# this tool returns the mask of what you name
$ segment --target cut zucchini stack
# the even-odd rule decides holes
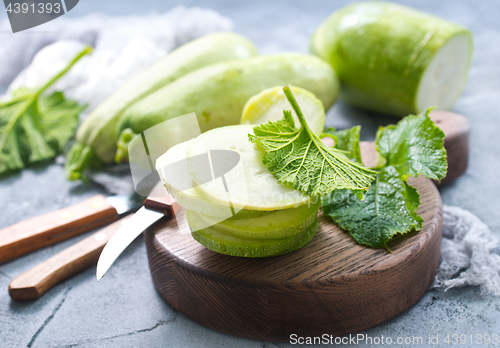
[[[207,222],[213,219],[209,216],[190,210],[186,211],[187,220],[192,232],[193,238],[206,247],[216,252],[233,256],[248,257],[265,257],[279,255],[293,251],[307,244],[315,235],[317,228],[317,212],[320,204],[316,204],[309,206],[303,206],[307,209],[302,209],[301,214],[302,221],[296,221],[295,212],[303,207],[276,211],[261,217],[241,219],[230,219],[207,226]],[[279,217],[277,222],[275,217]]]
[[[280,255],[299,249],[308,243],[315,235],[318,223],[317,214],[320,204],[319,199],[314,199],[290,186],[278,182],[262,162],[263,151],[257,145],[249,142],[248,134],[253,132],[253,127],[248,125],[238,125],[219,128],[207,132],[194,139],[171,148],[157,160],[156,167],[169,192],[186,210],[186,216],[193,238],[206,247],[218,253],[243,257],[264,257]],[[230,150],[239,154],[240,158],[238,163],[222,177],[217,177],[218,169],[212,155],[212,163],[209,168],[202,168],[194,159],[205,153],[211,154],[213,150]],[[170,164],[185,161],[188,174],[181,178],[168,169]],[[206,170],[211,171],[211,180],[206,179]],[[191,187],[187,188],[185,182],[189,182]]]

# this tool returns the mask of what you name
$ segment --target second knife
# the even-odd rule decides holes
[[[138,194],[110,196],[97,195],[82,202],[69,207],[25,220],[0,230],[0,263],[4,262],[67,239],[107,224],[118,219],[122,216],[137,209],[141,206],[142,200]]]

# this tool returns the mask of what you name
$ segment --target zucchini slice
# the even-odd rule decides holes
[[[295,208],[275,211],[263,216],[243,219],[218,221],[220,219],[191,211],[186,211],[186,215],[188,223],[193,229],[197,230],[208,227],[218,232],[242,238],[261,239],[279,239],[289,237],[300,233],[316,219],[320,203],[319,200],[316,204],[306,205]]]
[[[283,118],[283,110],[291,110],[296,126],[301,125],[291,105],[284,94],[282,86],[277,86],[263,91],[249,99],[245,105],[241,116],[240,124],[261,124],[270,121],[277,121]],[[320,100],[311,92],[299,87],[292,86],[291,89],[305,116],[307,122],[312,131],[317,135],[323,134],[325,125],[325,108]]]
[[[318,223],[317,218],[311,225],[306,228],[303,232],[293,236],[281,239],[254,239],[237,237],[218,232],[210,228],[205,228],[198,231],[192,231],[192,237],[201,244],[211,250],[222,254],[234,256],[255,258],[262,257],[276,256],[288,253],[302,247],[311,241],[317,231]]]
[[[157,159],[156,168],[168,191],[175,200],[182,206],[187,209],[206,214],[219,219],[219,221],[227,219],[244,219],[266,215],[272,211],[260,211],[243,209],[236,207],[232,210],[228,202],[214,202],[197,186],[184,190],[180,190],[181,186],[186,186],[185,178],[181,176],[176,176],[166,175],[165,169],[169,164],[186,159],[186,150],[194,140],[190,140],[172,147],[164,154]]]
[[[224,205],[232,204],[234,208],[265,211],[287,209],[307,204],[311,201],[311,197],[289,185],[279,182],[262,162],[264,152],[258,145],[250,142],[247,135],[253,133],[253,127],[249,125],[235,125],[214,129],[204,133],[191,142],[187,150],[188,163],[190,158],[208,150],[231,150],[237,152],[240,156],[240,162],[230,171],[223,176],[230,194],[226,190],[224,184],[220,178],[198,186],[210,200],[217,204]],[[200,170],[193,164],[191,174],[194,181],[202,183],[204,178]]]

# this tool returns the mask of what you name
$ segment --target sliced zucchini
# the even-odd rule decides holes
[[[234,214],[234,215],[227,219],[229,221],[243,219],[256,218],[260,217],[265,216],[274,212],[276,211],[261,211],[255,210],[241,209],[241,210]]]
[[[272,211],[260,211],[234,208],[234,215],[228,202],[222,202],[220,205],[210,201],[210,198],[200,188],[195,186],[181,191],[181,187],[189,186],[188,179],[182,175],[167,175],[166,171],[167,165],[186,159],[186,149],[193,140],[190,140],[172,147],[164,154],[157,159],[156,168],[167,189],[171,195],[179,204],[187,209],[206,214],[217,218],[221,221],[227,219],[244,219],[266,215]]]
[[[209,227],[218,232],[242,238],[261,239],[277,239],[289,237],[300,233],[316,219],[319,206],[319,200],[316,204],[306,205],[295,208],[280,210],[271,213],[264,216],[242,219],[221,221],[217,218],[198,213],[188,210],[186,213],[186,217],[189,224],[195,231],[207,227]]]
[[[305,236],[296,244],[293,247],[279,255],[281,255],[289,253],[297,250],[300,249],[306,245],[312,240],[316,233],[319,225],[318,220],[316,220],[308,229]]]
[[[300,123],[291,105],[284,94],[282,86],[277,86],[263,91],[249,99],[245,105],[241,116],[240,124],[260,124],[279,120],[283,118],[283,110],[291,110],[295,121],[295,125],[299,127]],[[292,86],[291,88],[294,95],[302,110],[308,124],[311,129],[315,134],[319,135],[324,132],[325,120],[325,109],[322,102],[311,92],[299,87]]]
[[[296,190],[290,185],[280,183],[272,174],[262,162],[263,152],[257,144],[251,143],[248,139],[248,134],[253,133],[253,127],[248,125],[236,125],[214,129],[202,134],[189,144],[187,151],[188,159],[208,150],[231,150],[237,152],[240,156],[240,163],[224,175],[225,186],[221,178],[205,183],[199,186],[210,200],[217,204],[226,205],[230,203],[236,208],[242,209],[266,211],[286,209],[303,205],[309,203],[311,199],[306,193]],[[204,182],[204,174],[194,165],[190,168],[192,178],[197,182]],[[225,190],[226,185],[230,194]]]

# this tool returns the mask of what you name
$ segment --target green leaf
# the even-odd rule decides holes
[[[265,151],[262,161],[279,181],[292,184],[297,189],[305,192],[311,196],[328,194],[334,190],[343,189],[365,190],[369,188],[377,173],[349,160],[345,152],[325,145],[311,130],[307,124],[304,116],[288,86],[284,88],[285,94],[293,107],[301,124],[301,129],[295,129],[290,111],[284,113],[284,118],[278,121],[259,125],[253,128],[255,135],[249,135],[250,141],[261,145]]]
[[[335,191],[326,196],[322,197],[323,213],[332,216],[333,220],[343,229],[349,233],[358,243],[367,245],[376,248],[387,248],[386,243],[399,234],[404,234],[414,230],[421,230],[423,220],[415,213],[420,203],[419,195],[416,190],[404,181],[394,166],[387,166],[382,169],[371,187],[366,193],[364,200],[359,200],[350,190]]]
[[[394,166],[405,180],[410,175],[417,178],[420,173],[429,179],[440,180],[445,177],[447,169],[446,151],[444,148],[444,133],[433,122],[428,116],[431,109],[428,109],[424,116],[417,116],[411,115],[404,118],[396,125],[391,125],[384,128],[380,128],[377,134],[376,147],[381,156],[387,160],[386,166]]]
[[[347,129],[338,131],[334,128],[328,128],[325,133],[333,136],[336,140],[335,148],[348,152],[348,157],[353,161],[362,164],[360,148],[359,143],[359,137],[361,126],[357,126]]]
[[[78,115],[86,107],[78,105],[75,101],[67,100],[62,92],[55,92],[47,96],[41,95],[47,88],[63,75],[83,56],[91,52],[89,46],[81,52],[60,72],[41,88],[34,90],[24,88],[14,91],[11,100],[0,104],[0,174],[24,168],[28,164],[52,158],[62,151],[63,147],[73,134],[78,122]]]
[[[375,248],[387,247],[386,243],[398,234],[403,235],[413,230],[420,231],[423,220],[417,215],[417,210],[420,204],[419,196],[416,190],[406,182],[408,177],[422,175],[428,178],[439,180],[445,176],[447,168],[446,153],[444,146],[444,134],[432,121],[428,116],[430,109],[422,116],[407,116],[396,125],[380,128],[377,134],[376,147],[380,155],[385,161],[376,179],[362,201],[356,198],[352,192],[346,191],[332,193],[322,199],[324,213],[330,215],[339,226],[350,233],[358,243],[368,245]]]
[[[56,92],[40,101],[40,110],[41,118],[40,127],[44,130],[46,135],[51,138],[57,143],[57,147],[61,150],[69,139],[73,136],[75,128],[78,122],[78,115],[85,109],[86,105],[81,106],[75,101],[71,100],[67,100],[62,92]]]

